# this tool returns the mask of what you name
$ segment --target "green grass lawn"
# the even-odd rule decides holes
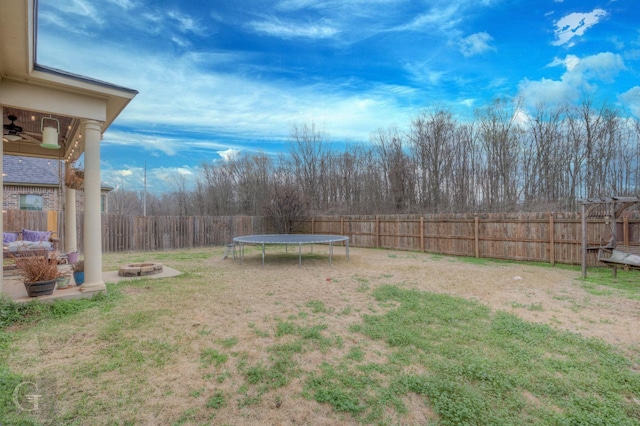
[[[194,295],[183,289],[207,289],[231,278],[202,264],[213,255],[209,250],[181,251],[104,256],[105,269],[113,269],[125,262],[157,260],[170,262],[172,267],[190,272],[170,280],[143,280],[109,285],[108,295],[89,300],[61,301],[47,306],[36,302],[20,306],[3,299],[0,303],[0,425],[69,424],[142,424],[146,414],[164,399],[177,397],[170,387],[155,394],[148,377],[170,374],[186,364],[197,378],[183,397],[178,411],[170,412],[165,424],[235,424],[223,415],[231,409],[240,414],[263,409],[268,398],[276,408],[292,400],[329,408],[337,424],[407,424],[415,397],[429,417],[428,425],[640,425],[640,378],[636,359],[612,345],[540,324],[528,323],[505,311],[493,311],[479,303],[448,295],[413,290],[400,284],[375,283],[363,275],[352,275],[356,296],[368,298],[367,308],[353,307],[336,310],[319,299],[297,304],[295,313],[282,318],[279,314],[267,315],[262,321],[246,323],[250,333],[219,337],[211,326],[193,325],[188,337],[176,335],[172,325],[188,307]],[[47,372],[41,377],[33,377],[28,370],[38,357],[26,355],[22,361],[17,354],[44,348],[48,351],[82,335],[92,356],[78,360],[73,369]],[[615,279],[606,270],[593,272],[582,284],[597,294],[608,291],[637,299],[637,277],[623,272]],[[57,403],[42,406],[49,417],[16,408],[16,388],[27,381],[41,383],[42,392],[61,396]],[[244,349],[247,345],[260,344],[265,353],[257,361]],[[355,317],[348,329],[339,329],[331,324]],[[278,307],[277,291],[262,294]],[[213,253],[222,256],[223,247]],[[145,299],[138,295],[154,293]]]

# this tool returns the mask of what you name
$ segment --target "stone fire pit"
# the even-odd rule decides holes
[[[118,274],[119,276],[126,277],[144,276],[158,274],[163,271],[163,264],[155,262],[142,262],[140,263],[133,263],[120,267]]]

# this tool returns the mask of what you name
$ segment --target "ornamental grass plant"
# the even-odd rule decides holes
[[[23,251],[15,259],[15,264],[24,282],[29,283],[54,280],[60,276],[57,264],[58,256],[58,252],[49,253],[45,251]]]

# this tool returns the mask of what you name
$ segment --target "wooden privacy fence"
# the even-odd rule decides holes
[[[262,217],[237,216],[221,216],[217,217],[201,216],[144,216],[103,215],[103,251],[108,252],[160,250],[214,246],[221,246],[229,243],[237,236],[271,232]],[[80,233],[77,238],[82,239]]]
[[[43,231],[49,230],[57,233],[61,232],[58,225],[60,222],[60,214],[56,211],[44,211],[12,210],[7,210],[3,212],[3,225],[4,232],[20,231],[24,229]]]
[[[418,251],[485,258],[571,264],[581,264],[582,225],[579,213],[552,213],[423,215],[329,216],[316,216],[304,222],[301,233],[332,234],[350,236],[350,246]],[[102,246],[104,252],[163,250],[226,245],[238,236],[273,232],[264,217],[236,216],[212,217],[204,216],[138,216],[102,215]],[[8,231],[26,228],[41,230],[50,229],[52,215],[45,212],[8,211],[4,215],[4,229]],[[606,244],[611,236],[611,225],[601,218],[587,220],[588,245],[594,247]],[[640,244],[640,219],[625,217],[617,223],[618,232],[629,245]],[[77,219],[78,249],[83,252],[83,215],[79,214]],[[597,265],[596,251],[589,250],[588,265]],[[63,237],[61,225],[57,232]]]
[[[499,259],[571,264],[580,264],[582,257],[582,227],[580,213],[560,213],[485,214],[423,215],[335,216],[314,217],[309,221],[307,232],[319,234],[337,234],[350,236],[350,245],[355,246],[421,251],[435,253]],[[588,219],[587,224],[588,247],[604,246],[611,237],[610,226],[601,219]],[[637,244],[640,220],[626,217],[619,225],[621,233]],[[596,250],[588,250],[588,265],[598,265]]]

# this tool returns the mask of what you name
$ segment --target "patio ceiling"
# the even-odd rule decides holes
[[[15,124],[23,128],[21,133],[22,139],[17,141],[10,141],[4,140],[4,153],[8,155],[30,155],[60,158],[67,158],[71,148],[75,142],[72,135],[79,134],[80,119],[53,114],[46,114],[39,112],[30,110],[8,107],[3,107],[3,124],[9,124],[9,116],[16,116]],[[61,147],[59,150],[54,150],[42,148],[39,146],[42,141],[42,131],[41,126],[43,117],[58,119],[60,126],[59,143]],[[83,146],[79,143],[77,148],[78,154],[82,152]],[[45,125],[50,125],[52,120],[45,120]],[[76,138],[79,142],[82,138]]]

